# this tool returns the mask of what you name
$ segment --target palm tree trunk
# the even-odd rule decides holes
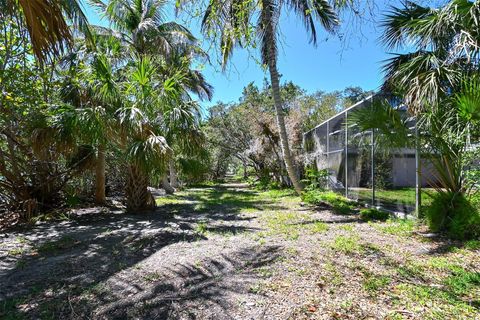
[[[134,164],[131,164],[128,168],[128,174],[126,186],[127,212],[132,212],[132,213],[150,210],[154,209],[155,205],[154,199],[152,195],[148,189],[148,176],[141,168]]]
[[[100,205],[104,205],[106,201],[105,188],[105,145],[101,143],[98,147],[97,155],[97,159],[95,171],[95,202]]]
[[[279,73],[278,75],[276,56],[274,47],[270,42],[269,49],[268,64],[271,81],[273,98],[274,98],[274,103],[276,114],[276,118],[279,131],[282,152],[288,174],[291,181],[296,192],[300,195],[303,189],[303,188],[297,176],[297,172],[295,168],[289,145],[288,140],[288,136],[285,124],[279,85]],[[273,32],[272,27],[267,27],[268,32]],[[274,39],[273,33],[269,38]]]
[[[164,174],[162,178],[161,185],[162,183],[162,188],[164,189],[167,194],[172,194],[176,191],[175,190],[171,185],[169,181],[168,182],[167,174]]]
[[[176,188],[180,187],[179,186],[178,181],[177,174],[175,166],[175,163],[173,159],[170,159],[169,162],[169,167],[170,183],[171,187]]]

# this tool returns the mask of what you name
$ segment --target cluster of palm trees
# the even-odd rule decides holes
[[[317,40],[317,23],[328,32],[334,33],[339,25],[338,11],[346,7],[354,7],[354,1],[337,0],[333,1],[323,0],[296,0],[282,1],[272,0],[250,1],[231,1],[209,0],[206,7],[201,9],[203,13],[202,28],[205,34],[218,41],[224,67],[236,46],[245,47],[251,46],[256,47],[258,41],[261,52],[262,62],[269,70],[276,113],[276,118],[280,136],[282,154],[289,177],[296,191],[301,194],[302,188],[290,149],[280,93],[280,76],[277,69],[279,25],[280,13],[286,9],[297,13],[315,45]],[[167,56],[178,49],[178,39],[186,45],[181,50],[183,54],[197,52],[197,50],[192,50],[193,36],[183,27],[175,23],[160,23],[162,16],[160,9],[164,3],[160,1],[144,1],[140,0],[104,2],[100,0],[89,0],[90,4],[94,5],[110,22],[114,32],[110,30],[101,30],[102,35],[108,34],[117,38],[141,59],[146,55],[161,53]],[[43,52],[57,53],[59,44],[58,39],[70,40],[70,34],[63,27],[61,12],[65,12],[67,17],[84,30],[84,19],[75,0],[61,1],[52,0],[45,2],[44,6],[51,6],[51,12],[55,13],[58,28],[48,38],[41,35],[56,28],[47,24],[35,24],[41,32],[32,32],[35,28],[29,27],[36,54],[40,59],[44,58]],[[31,7],[26,1],[18,1],[26,14]],[[178,1],[178,7],[191,1]],[[40,14],[36,20],[49,20]],[[38,37],[42,39],[37,47],[35,42]],[[30,21],[29,26],[35,26]],[[85,34],[90,34],[89,29]]]
[[[125,191],[128,210],[133,212],[151,209],[156,204],[147,187],[153,178],[163,181],[164,188],[171,193],[176,183],[176,158],[196,153],[202,147],[204,139],[200,129],[200,107],[192,94],[202,99],[211,99],[212,89],[199,71],[192,68],[194,60],[206,56],[191,33],[182,25],[164,20],[166,5],[165,1],[147,0],[91,0],[90,4],[110,23],[108,28],[88,24],[78,1],[20,1],[6,0],[1,7],[21,10],[34,54],[42,64],[54,65],[55,80],[61,84],[59,95],[66,105],[61,115],[55,119],[49,128],[38,129],[37,135],[44,139],[50,135],[51,143],[63,143],[67,140],[77,144],[90,146],[95,154],[95,199],[98,204],[105,204],[105,186],[106,156],[110,151],[115,153],[121,161],[126,176]],[[67,21],[72,22],[73,30],[69,27]],[[170,170],[170,182],[166,177]]]

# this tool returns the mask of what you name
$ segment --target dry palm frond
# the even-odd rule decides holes
[[[45,61],[50,56],[59,54],[64,48],[65,42],[69,42],[73,39],[70,30],[64,17],[60,6],[60,2],[55,0],[18,0],[18,4],[22,10],[24,14],[25,23],[29,33],[34,53],[40,61]]]
[[[40,62],[44,62],[54,56],[58,56],[66,46],[72,44],[72,32],[67,22],[71,22],[75,28],[81,32],[89,39],[91,39],[91,35],[87,19],[78,0],[6,0],[7,13],[12,14],[20,10],[23,14],[23,20],[27,29],[29,34],[33,52]]]

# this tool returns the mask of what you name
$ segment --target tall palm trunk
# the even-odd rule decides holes
[[[101,143],[98,147],[97,155],[97,159],[95,171],[95,202],[100,205],[104,205],[106,201],[105,188],[105,163],[106,165],[105,156],[105,145]]]
[[[272,88],[272,92],[276,114],[276,118],[279,131],[282,152],[288,174],[291,181],[296,192],[300,195],[303,189],[303,187],[299,181],[290,150],[288,140],[288,136],[285,124],[279,85],[279,76],[277,68],[277,63],[275,46],[272,42],[275,37],[272,22],[269,22],[266,28],[266,32],[270,33],[266,36],[269,40],[268,47],[268,64]]]
[[[177,188],[179,187],[177,174],[175,166],[175,163],[173,159],[170,159],[169,162],[169,170],[170,180],[170,184],[173,188]]]
[[[127,212],[135,212],[151,210],[155,207],[155,202],[152,195],[148,189],[148,177],[146,173],[138,166],[132,163],[128,168],[128,173],[126,187],[127,208]]]
[[[171,185],[169,181],[166,173],[162,176],[161,185],[162,183],[162,188],[165,190],[166,194],[172,194],[176,191],[175,190]]]

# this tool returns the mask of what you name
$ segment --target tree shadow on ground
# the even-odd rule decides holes
[[[208,233],[231,234],[255,231],[241,224],[251,218],[238,215],[243,209],[255,207],[255,192],[239,190],[233,191],[227,188],[211,188],[206,198],[198,197],[195,203],[184,203],[169,205],[153,213],[133,215],[117,214],[101,214],[94,216],[83,216],[78,219],[59,223],[44,223],[27,230],[16,230],[5,235],[0,251],[0,316],[25,316],[35,318],[69,314],[68,318],[84,318],[83,316],[77,317],[74,312],[87,312],[98,305],[89,302],[83,311],[82,303],[74,300],[86,290],[99,299],[97,303],[106,304],[123,298],[108,294],[103,299],[101,294],[96,294],[97,287],[112,277],[120,278],[122,273],[158,252],[174,244],[192,242],[207,239]],[[154,286],[152,296],[146,299],[148,305],[153,306],[147,314],[154,318],[154,312],[162,315],[169,314],[180,301],[192,299],[191,295],[168,281]],[[184,272],[186,277],[195,283],[192,279],[206,279],[195,266],[183,266],[177,272]],[[209,299],[227,288],[215,290],[212,284],[206,285],[207,280],[197,280],[205,286],[202,299]],[[261,253],[257,252],[246,260],[256,264],[274,251]],[[173,300],[166,298],[156,301],[153,296],[158,296],[161,291],[177,297]],[[206,233],[196,231],[198,223],[206,223]],[[244,260],[232,261],[228,264],[236,266]],[[276,205],[263,200],[260,206]],[[75,304],[79,305],[80,311],[73,310]],[[199,203],[203,205],[200,211],[195,206]],[[126,277],[123,282],[131,282],[131,277]],[[238,259],[244,259],[240,253]],[[14,249],[17,254],[10,254]],[[240,200],[235,194],[242,196]],[[138,286],[137,290],[145,290]],[[209,285],[212,291],[208,291]]]
[[[253,247],[242,249],[229,255],[224,254],[216,259],[208,258],[202,261],[201,265],[183,264],[177,265],[175,269],[170,269],[171,275],[170,280],[163,281],[163,279],[143,287],[135,294],[129,297],[115,298],[107,297],[101,308],[97,310],[95,316],[106,317],[110,319],[124,319],[130,317],[146,319],[195,319],[202,316],[207,317],[222,315],[223,320],[232,318],[228,311],[235,308],[234,301],[227,299],[230,293],[249,295],[249,287],[257,278],[254,273],[245,271],[268,265],[280,257],[279,246],[268,246],[266,247]]]

